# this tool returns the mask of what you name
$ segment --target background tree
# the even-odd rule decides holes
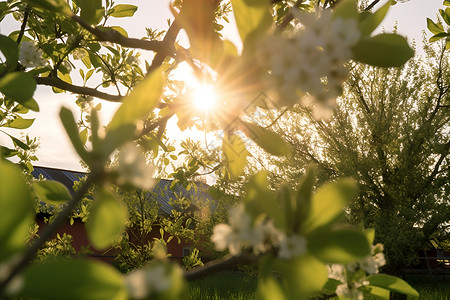
[[[400,275],[406,266],[416,262],[418,250],[424,249],[431,238],[446,239],[449,233],[450,205],[448,201],[449,189],[449,105],[450,72],[447,53],[442,45],[433,47],[425,45],[426,56],[412,59],[402,68],[384,69],[352,63],[352,70],[336,109],[328,122],[315,119],[310,110],[298,107],[279,124],[277,129],[293,147],[293,154],[285,160],[278,163],[278,169],[286,170],[281,178],[294,184],[308,162],[318,165],[323,178],[353,177],[358,181],[360,192],[358,199],[349,206],[347,215],[350,221],[359,226],[376,228],[376,241],[385,244],[389,271]]]

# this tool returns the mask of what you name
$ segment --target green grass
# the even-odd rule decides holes
[[[257,283],[257,278],[254,276],[249,276],[242,272],[222,272],[206,278],[193,281],[189,286],[189,299],[196,300],[217,300],[221,299],[226,300],[238,300],[255,299]],[[419,275],[406,277],[406,281],[412,285],[417,290],[421,296],[418,298],[408,296],[408,300],[450,300],[450,278],[431,278]],[[369,297],[365,300],[371,300]]]

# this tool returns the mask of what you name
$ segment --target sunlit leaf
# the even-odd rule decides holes
[[[353,48],[353,58],[356,60],[370,65],[382,67],[398,67],[402,65],[414,55],[414,51],[408,44],[405,38],[396,34],[381,34],[358,42]]]
[[[62,107],[60,111],[60,118],[67,133],[76,151],[81,158],[88,164],[90,160],[88,153],[84,147],[84,145],[80,137],[80,133],[78,132],[78,128],[72,113],[68,108]]]
[[[2,261],[11,255],[18,252],[26,246],[26,239],[29,233],[29,228],[34,220],[34,209],[33,200],[30,192],[20,169],[11,163],[0,158],[0,246],[0,261]]]
[[[224,157],[227,163],[230,173],[233,178],[236,178],[244,174],[244,169],[247,162],[248,150],[247,152],[244,142],[238,135],[234,135],[234,134],[228,137],[224,137],[222,145],[222,149]]]
[[[126,292],[125,284],[121,274],[109,265],[93,260],[69,259],[71,260],[52,260],[42,263],[36,263],[27,268],[23,275],[23,287],[19,295],[23,297],[35,298],[53,300],[58,300],[62,299],[69,300],[105,300],[109,299],[114,300],[124,300],[128,299]]]
[[[347,229],[341,229],[343,230],[338,230],[318,232],[308,237],[308,242],[307,244],[309,252],[322,261],[326,263],[336,263],[345,264],[362,258],[370,254],[371,248],[365,235],[359,231]]]
[[[283,300],[287,299],[285,296],[280,284],[278,281],[271,277],[266,277],[264,278],[260,277],[258,281],[257,294],[258,295],[257,299],[266,300]]]
[[[378,299],[382,299],[389,300],[390,298],[390,291],[386,289],[375,286],[372,286],[368,285],[370,286],[365,286],[362,290],[367,294]]]
[[[441,32],[441,33],[436,34],[432,36],[429,40],[430,42],[434,42],[439,40],[443,38],[445,38],[449,36],[449,34],[445,32]]]
[[[32,97],[36,88],[36,83],[32,76],[27,73],[23,72],[12,72],[14,73],[9,73],[4,76],[0,78],[0,92],[4,94],[7,97],[25,106],[25,105]]]
[[[397,277],[385,274],[378,274],[367,277],[367,281],[369,281],[370,285],[380,287],[391,291],[416,297],[420,297],[419,296],[418,292],[407,283],[403,280]]]
[[[123,28],[119,26],[111,26],[110,28],[118,32],[125,37],[128,37],[128,35],[127,31]]]
[[[328,225],[342,217],[344,212],[344,206],[348,204],[356,194],[357,189],[356,184],[352,179],[343,179],[339,181],[325,184],[316,191],[312,197],[310,212],[307,219],[303,225],[304,230],[308,232],[320,227]]]
[[[430,18],[427,18],[427,28],[434,34],[440,34],[438,33],[444,32],[444,28],[443,28],[442,24],[433,22]]]
[[[450,26],[450,8],[446,8],[445,10],[439,9],[440,14],[445,23]]]
[[[20,129],[24,129],[28,128],[33,124],[35,119],[25,119],[20,117],[16,117],[16,118],[7,123],[6,126],[11,128]]]
[[[334,12],[332,16],[346,19],[350,18],[357,19],[358,17],[357,1],[355,0],[342,0],[337,3],[337,4],[334,9]]]
[[[71,15],[73,13],[72,12],[69,5],[68,4],[65,0],[25,0],[32,5],[44,8],[52,11],[57,12],[63,13],[67,15]]]
[[[132,17],[137,10],[138,8],[137,6],[128,4],[118,4],[113,7],[110,15],[113,17],[119,18],[124,17]]]
[[[88,139],[88,131],[86,127],[85,129],[83,129],[80,133],[80,138],[83,145],[85,145]]]
[[[101,188],[97,193],[95,202],[88,219],[86,226],[89,238],[93,246],[97,249],[104,249],[112,245],[119,237],[122,233],[125,227],[125,223],[127,219],[127,212],[126,208],[113,192],[105,188]]]
[[[244,129],[246,135],[250,138],[263,149],[267,152],[273,155],[281,156],[289,154],[290,148],[288,144],[276,133],[260,126],[252,123],[244,122],[246,129]]]
[[[104,9],[102,6],[102,1],[100,0],[76,0],[77,5],[80,7],[81,11],[80,16],[83,20],[92,25],[96,25],[97,24],[102,20],[103,16]]]
[[[374,242],[375,236],[375,229],[371,228],[367,228],[369,229],[365,229],[364,232],[368,240],[369,244],[371,244],[371,246]]]
[[[251,46],[253,48],[256,41],[265,34],[272,24],[273,20],[270,11],[270,5],[269,1],[263,0],[232,0],[231,2],[239,33],[242,41],[245,47]]]
[[[69,192],[66,187],[62,184],[56,181],[38,181],[33,183],[35,191],[40,200],[47,203],[57,205],[62,204],[66,202],[71,200],[71,196]]]

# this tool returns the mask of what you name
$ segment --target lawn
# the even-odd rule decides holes
[[[212,300],[222,299],[235,300],[254,299],[257,285],[257,278],[254,276],[248,276],[244,272],[222,272],[203,279],[196,280],[190,284],[189,291],[189,299]],[[406,280],[421,294],[420,298],[409,297],[408,299],[441,300],[450,300],[450,278],[430,278],[427,276],[419,276],[409,276]]]

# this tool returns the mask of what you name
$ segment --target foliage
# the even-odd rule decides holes
[[[228,250],[230,255],[209,265],[184,272],[166,260],[164,241],[153,244],[154,259],[144,267],[123,275],[109,266],[96,261],[65,259],[31,263],[32,258],[65,220],[71,215],[94,185],[94,197],[87,218],[87,228],[91,244],[103,249],[110,247],[122,235],[127,219],[125,205],[113,187],[148,189],[154,169],[141,152],[144,143],[156,154],[161,147],[165,152],[171,152],[163,140],[167,122],[174,115],[178,116],[180,128],[187,127],[196,116],[185,94],[181,97],[169,93],[170,75],[183,59],[202,80],[218,86],[222,93],[220,117],[209,121],[213,127],[224,130],[222,145],[223,163],[216,170],[225,178],[237,178],[244,173],[249,156],[240,133],[271,155],[286,156],[291,149],[277,134],[244,116],[246,111],[254,111],[261,105],[253,100],[263,91],[277,94],[274,100],[280,107],[314,101],[316,116],[326,115],[334,106],[348,72],[346,65],[350,59],[383,67],[401,66],[414,54],[405,39],[395,34],[371,35],[389,8],[389,3],[374,13],[358,12],[356,0],[319,1],[319,13],[306,13],[314,8],[314,0],[303,6],[301,0],[288,9],[290,2],[245,0],[232,0],[231,4],[244,48],[240,54],[231,42],[222,40],[217,20],[229,8],[219,5],[220,1],[200,0],[173,1],[172,10],[176,20],[171,22],[162,41],[129,38],[125,29],[107,25],[108,19],[134,16],[137,6],[104,1],[29,0],[1,2],[1,18],[10,13],[22,24],[19,31],[1,37],[0,92],[7,107],[36,107],[32,97],[37,84],[52,86],[55,93],[66,91],[122,103],[105,127],[98,119],[97,105],[91,110],[81,131],[72,112],[64,106],[60,111],[60,118],[74,148],[91,172],[70,199],[55,183],[36,184],[38,195],[50,201],[66,200],[66,204],[45,231],[28,248],[25,241],[34,213],[32,196],[19,169],[2,158],[0,162],[0,205],[1,276],[0,297],[10,295],[28,298],[59,299],[112,299],[181,298],[185,287],[184,282],[243,261],[259,264],[258,298],[305,299],[329,286],[328,264],[342,264],[346,276],[332,282],[339,297],[360,299],[365,292],[388,298],[389,290],[417,296],[416,291],[400,278],[377,274],[378,268],[364,269],[364,263],[379,266],[382,262],[379,251],[371,252],[372,236],[356,228],[342,223],[343,210],[356,193],[356,185],[350,178],[315,187],[313,170],[307,174],[297,190],[286,184],[275,191],[268,189],[267,172],[259,172],[250,178],[238,204],[230,210],[229,223],[216,225],[212,238],[217,250]],[[190,219],[172,212],[172,219],[165,219],[164,230],[175,236],[189,234]],[[145,73],[136,59],[137,54],[131,48],[154,51],[152,63],[145,62]],[[33,121],[24,119],[13,112],[4,127],[29,127]],[[83,87],[72,83],[73,60],[81,60]],[[188,34],[190,49],[182,48],[176,41],[181,28]],[[179,175],[187,169],[192,175],[201,167],[196,162],[180,171]],[[102,76],[97,86],[90,80],[96,71]],[[118,149],[118,165],[110,165],[111,157]],[[283,285],[273,275],[273,271],[283,275]],[[115,89],[118,94],[110,94],[99,87]]]

